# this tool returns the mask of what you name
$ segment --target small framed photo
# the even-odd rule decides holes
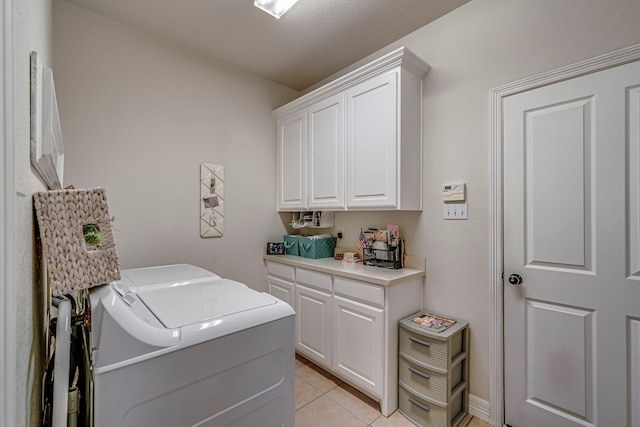
[[[285,254],[285,250],[284,243],[276,243],[270,242],[268,243],[267,244],[267,254],[270,255],[283,255]]]

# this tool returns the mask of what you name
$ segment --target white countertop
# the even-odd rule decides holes
[[[416,277],[423,277],[426,275],[424,266],[425,262],[424,258],[413,257],[407,256],[406,263],[409,267],[394,270],[373,266],[366,266],[361,263],[353,264],[344,264],[340,261],[332,258],[327,258],[313,259],[290,255],[264,255],[264,260],[277,262],[294,266],[327,273],[384,286],[389,286]]]

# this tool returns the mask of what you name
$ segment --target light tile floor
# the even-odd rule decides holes
[[[295,389],[295,409],[296,427],[416,427],[397,411],[387,418],[381,415],[379,404],[357,390],[296,354]],[[486,422],[468,415],[457,426],[462,427],[491,427]]]

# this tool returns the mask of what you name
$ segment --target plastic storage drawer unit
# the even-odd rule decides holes
[[[459,320],[444,331],[439,332],[414,324],[411,320],[425,313],[421,312],[400,321],[399,338],[399,408],[401,413],[416,425],[427,427],[455,427],[467,413],[468,401],[468,359],[469,337],[468,322]]]

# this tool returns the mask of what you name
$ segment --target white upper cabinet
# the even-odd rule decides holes
[[[345,204],[344,193],[344,165],[345,161],[344,152],[344,94],[337,94],[316,103],[309,107],[307,115],[308,119],[308,179],[308,207],[313,209],[328,208],[343,209]]]
[[[351,210],[422,210],[422,80],[430,68],[412,52],[402,47],[321,87],[274,111],[278,123],[278,173],[279,179],[278,210],[293,211],[302,209]]]
[[[397,115],[397,72],[394,70],[361,83],[347,91],[347,168],[349,172],[347,184],[347,207],[352,208],[366,207],[397,208],[397,145],[396,141]]]
[[[306,145],[306,117],[305,112],[294,112],[278,121],[278,206],[280,210],[298,210],[306,208]]]

